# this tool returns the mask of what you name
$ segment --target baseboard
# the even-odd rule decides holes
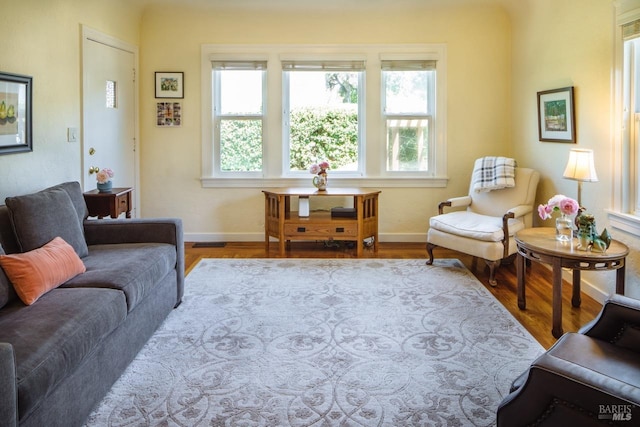
[[[581,282],[580,287],[581,291],[600,303],[603,304],[605,300],[609,298],[610,294],[604,291],[592,283],[586,280],[581,276]],[[573,280],[571,271],[567,270],[563,270],[562,274],[564,280],[571,284]]]

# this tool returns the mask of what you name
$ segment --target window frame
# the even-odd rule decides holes
[[[298,56],[285,55],[280,57],[282,68],[282,109],[283,113],[282,128],[282,162],[283,168],[282,175],[286,177],[308,177],[308,171],[295,171],[290,169],[290,125],[289,121],[290,113],[290,72],[308,72],[317,65],[316,71],[357,72],[358,76],[358,148],[358,166],[356,171],[343,171],[331,170],[331,178],[363,177],[365,174],[366,142],[366,68],[364,59],[355,59],[357,55],[346,58],[322,55],[314,55],[312,60],[310,55]],[[361,67],[349,68],[348,63],[355,63],[363,62]],[[289,63],[289,67],[284,66]],[[338,66],[343,63],[343,67]],[[325,159],[317,159],[321,161]]]
[[[436,138],[437,122],[438,115],[436,90],[437,74],[437,61],[428,60],[419,56],[415,57],[404,57],[401,59],[394,55],[393,59],[382,59],[380,72],[381,74],[381,105],[382,123],[384,127],[384,165],[383,174],[390,176],[418,176],[427,177],[435,175],[437,170],[435,153],[437,144]],[[396,170],[388,170],[389,161],[387,144],[388,128],[387,122],[394,119],[403,120],[428,120],[429,124],[428,139],[429,144],[428,149],[428,161],[427,170],[408,171]],[[386,80],[384,77],[384,71],[420,71],[416,68],[412,68],[409,64],[414,63],[424,63],[425,65],[430,62],[435,62],[431,65],[434,72],[429,75],[427,84],[428,88],[427,111],[422,114],[414,112],[396,113],[387,113],[387,91]],[[397,63],[385,68],[384,63]]]
[[[316,59],[320,57],[338,59],[365,60],[365,79],[363,133],[360,161],[363,165],[362,174],[344,175],[332,174],[332,185],[350,187],[408,188],[413,187],[446,187],[448,182],[447,169],[447,130],[446,126],[447,51],[446,44],[348,45],[230,45],[208,44],[201,46],[201,136],[201,172],[200,179],[202,187],[219,187],[223,188],[244,187],[248,188],[309,186],[309,175],[305,173],[286,174],[283,135],[283,81],[281,61],[292,59]],[[267,61],[265,120],[263,130],[263,170],[261,176],[222,176],[214,174],[214,158],[212,84],[212,63],[214,59]],[[415,172],[386,173],[386,127],[382,121],[381,106],[381,61],[391,59],[414,59],[437,60],[435,141],[434,148],[434,169],[430,175]]]
[[[266,61],[246,60],[235,60],[227,67],[221,68],[214,65],[211,72],[212,84],[212,121],[213,167],[213,176],[223,178],[239,178],[250,179],[261,178],[264,174],[265,159],[264,161],[265,145],[266,107],[267,85],[267,76]],[[261,120],[262,135],[261,139],[262,153],[262,168],[258,171],[223,171],[221,165],[221,155],[220,134],[221,124],[223,120],[255,120],[257,119]],[[255,65],[254,69],[262,71],[262,88],[261,92],[262,104],[262,109],[261,113],[237,114],[228,114],[222,113],[221,97],[216,95],[221,93],[220,82],[220,72],[227,70],[251,70],[251,65]],[[225,62],[222,60],[217,61],[212,61],[212,66],[214,62]]]
[[[625,37],[624,26],[640,20],[640,8],[634,8],[622,13],[618,11],[615,22],[614,41],[614,72],[613,121],[613,135],[614,139],[613,160],[613,204],[612,209],[607,210],[609,223],[614,227],[640,238],[640,213],[636,207],[640,199],[640,173],[638,165],[640,150],[640,143],[639,139],[640,125],[637,120],[638,114],[629,109],[633,108],[640,111],[640,98],[636,104],[628,98],[625,88],[628,84],[634,91],[630,74],[631,70],[627,65],[625,57],[631,52],[626,52],[626,42],[635,37]],[[635,36],[636,43],[640,43],[640,33]],[[636,71],[640,74],[640,65]]]

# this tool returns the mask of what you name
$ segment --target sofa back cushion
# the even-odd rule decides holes
[[[31,251],[44,245],[59,236],[72,246],[80,258],[86,256],[88,252],[82,225],[86,209],[79,183],[65,183],[32,194],[14,197],[8,197],[5,202],[9,211],[11,223],[21,252]]]
[[[18,243],[16,239],[10,217],[10,213],[8,209],[5,205],[0,205],[0,244],[3,248],[4,252],[8,254],[18,252],[20,251]]]
[[[4,307],[8,302],[13,301],[17,297],[13,287],[3,270],[0,267],[0,308]],[[0,256],[5,254],[2,246],[0,243]]]
[[[69,196],[72,202],[74,208],[78,217],[81,225],[88,216],[88,209],[85,202],[82,189],[79,182],[72,181],[59,184],[48,188],[42,191],[58,189],[63,189]]]

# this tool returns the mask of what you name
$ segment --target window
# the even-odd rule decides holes
[[[263,165],[263,144],[266,62],[255,61],[241,62],[213,61],[213,138],[216,142],[214,156],[216,160],[215,169],[220,174],[262,173]]]
[[[614,164],[613,208],[609,213],[609,219],[611,226],[640,237],[640,9],[629,11],[617,16],[617,23],[615,43],[616,52],[614,65],[615,87],[615,98],[614,121],[622,126],[614,126],[614,148],[612,152]]]
[[[435,104],[435,61],[423,60],[395,61],[384,59],[381,63],[382,72],[383,116],[386,132],[386,172],[404,172],[408,171],[429,172],[434,168],[430,161],[434,158],[433,152]]]
[[[330,164],[332,173],[362,171],[362,154],[364,97],[361,95],[364,77],[364,61],[282,61],[283,75],[283,136],[286,156],[285,163],[288,167],[287,172],[307,171],[311,164],[327,160]]]
[[[343,187],[443,187],[447,185],[446,114],[447,60],[445,44],[369,45],[212,45],[201,46],[202,124],[202,185],[206,187],[281,187],[310,185],[309,165],[320,161],[329,160],[332,185]]]

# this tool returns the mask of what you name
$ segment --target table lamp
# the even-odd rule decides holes
[[[598,180],[594,164],[594,154],[592,149],[571,149],[569,155],[569,159],[563,175],[564,178],[578,181],[578,194],[577,201],[579,206],[582,207],[581,200],[582,182],[597,182]]]

